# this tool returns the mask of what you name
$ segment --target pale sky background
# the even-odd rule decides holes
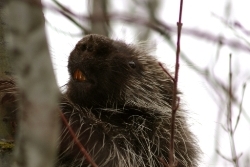
[[[217,104],[225,104],[227,101],[216,101],[210,96],[213,92],[204,79],[192,71],[191,67],[181,61],[179,80],[179,88],[184,94],[183,101],[190,117],[191,128],[197,136],[202,150],[204,153],[200,167],[233,167],[231,163],[227,162],[221,158],[215,158],[215,146],[217,142],[218,148],[226,157],[231,158],[231,154],[229,141],[229,137],[224,131],[222,127],[226,125],[226,121],[222,121],[218,122],[217,117],[218,113],[223,111],[222,115],[225,117],[225,108],[219,108]],[[225,10],[229,1],[223,0],[184,0],[182,21],[184,28],[190,28],[211,33],[217,36],[221,35],[229,39],[234,39],[246,44],[235,35],[236,34],[250,42],[250,35],[246,35],[239,30],[234,31],[229,28],[213,15],[214,14],[231,22],[238,21],[250,32],[250,0],[237,0],[231,1],[231,5]],[[182,35],[181,40],[181,49],[193,62],[201,67],[208,67],[212,68],[216,77],[220,79],[227,86],[228,70],[228,56],[231,52],[233,56],[233,75],[235,86],[234,92],[241,98],[241,94],[243,81],[247,81],[246,75],[250,75],[250,52],[234,49],[230,47],[223,47],[220,51],[219,57],[216,63],[215,58],[218,43],[213,42],[187,35]],[[68,55],[81,37],[73,37],[68,34],[80,34],[80,31],[70,22],[56,12],[45,10],[45,16],[48,22],[47,27],[49,45],[56,74],[58,83],[61,87],[68,81],[67,63]],[[250,167],[250,122],[246,117],[242,116],[235,135],[236,150],[238,155],[243,153],[242,158],[249,157],[249,164],[245,167]],[[175,60],[175,51],[170,48],[163,38],[158,35],[153,35],[151,42],[155,49],[154,54],[156,56],[172,70],[174,70]],[[159,16],[166,24],[175,26],[178,19],[179,9],[179,0],[164,0],[159,12]],[[111,36],[115,39],[120,39],[130,43],[136,42],[136,38],[133,33],[131,26],[125,23],[116,23]],[[87,9],[86,0],[59,0],[76,14],[87,14]],[[130,4],[128,0],[112,0],[112,11],[119,11],[127,12]],[[250,117],[250,84],[246,89],[243,107]],[[233,122],[235,122],[239,108],[234,108]],[[216,128],[219,124],[220,137],[216,140]],[[46,4],[54,4],[49,0],[42,0]],[[143,11],[138,10],[138,15],[143,16]],[[248,84],[250,79],[248,77]]]

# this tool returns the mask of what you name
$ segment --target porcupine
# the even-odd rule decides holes
[[[129,45],[121,41],[113,40],[103,36],[97,35],[88,35],[78,42],[69,57],[68,66],[70,77],[66,94],[67,102],[62,105],[65,114],[79,139],[98,166],[117,167],[139,167],[146,166],[150,167],[163,166],[162,160],[168,163],[170,135],[171,109],[173,90],[173,81],[170,76],[166,74],[156,59],[149,55],[146,50],[133,45]],[[199,150],[194,138],[188,127],[184,111],[179,108],[176,118],[176,125],[175,146],[177,165],[179,167],[196,167],[199,155]],[[83,156],[76,147],[72,141],[72,137],[65,131],[62,142],[61,153],[64,160],[74,164],[73,166],[89,166]]]
[[[103,36],[94,34],[86,36],[78,42],[73,50],[70,54],[68,62],[68,69],[70,76],[67,86],[66,92],[62,95],[61,107],[62,111],[75,133],[77,137],[94,161],[100,167],[156,167],[164,166],[164,162],[168,163],[170,139],[171,115],[171,108],[174,83],[170,76],[166,74],[156,59],[148,54],[146,49],[133,45],[129,45],[121,41],[113,40]],[[175,125],[176,129],[174,144],[177,167],[197,167],[200,152],[194,137],[188,127],[184,110],[179,107],[177,112]],[[60,143],[58,166],[77,167],[85,167],[90,166],[81,152],[79,147],[75,143],[67,128],[63,125]]]

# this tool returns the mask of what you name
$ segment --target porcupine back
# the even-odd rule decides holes
[[[68,66],[70,79],[67,85],[67,90],[62,103],[62,108],[68,120],[69,124],[73,129],[81,142],[98,166],[103,167],[154,167],[163,166],[162,161],[168,163],[170,137],[171,107],[173,92],[173,80],[164,71],[155,58],[149,55],[145,49],[119,41],[110,39],[106,37],[92,34],[86,36],[78,42],[69,57]],[[179,107],[176,117],[176,123],[175,148],[177,164],[178,167],[196,167],[198,162],[199,154],[199,149],[193,135],[189,130],[184,111]],[[66,128],[62,134],[61,152],[60,161],[71,166],[79,166],[83,167],[89,165],[82,154],[74,143]]]

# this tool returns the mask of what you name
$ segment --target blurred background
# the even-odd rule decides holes
[[[212,0],[206,1],[191,0],[183,2],[181,45],[181,57],[178,87],[183,92],[182,101],[189,117],[190,126],[197,137],[203,153],[201,167],[232,167],[236,166],[245,167],[250,167],[250,89],[249,85],[250,77],[250,4],[249,0]],[[75,1],[63,0],[42,0],[46,24],[47,37],[54,68],[59,86],[65,85],[68,79],[67,62],[69,54],[77,42],[86,34],[95,33],[106,35],[114,39],[124,40],[128,43],[147,45],[153,56],[155,56],[173,72],[175,67],[175,58],[177,35],[177,23],[179,16],[180,1],[174,0],[82,0]]]

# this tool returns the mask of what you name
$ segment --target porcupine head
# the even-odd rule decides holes
[[[116,41],[100,35],[93,35],[88,35],[78,42],[75,48],[71,53],[69,57],[68,68],[71,79],[68,84],[67,94],[73,102],[81,106],[91,107],[95,106],[102,107],[110,107],[112,108],[118,106],[122,107],[127,105],[132,106],[143,107],[155,109],[170,108],[172,96],[173,82],[163,70],[155,59],[147,54],[146,50],[139,49],[132,45],[128,45],[120,41]]]

